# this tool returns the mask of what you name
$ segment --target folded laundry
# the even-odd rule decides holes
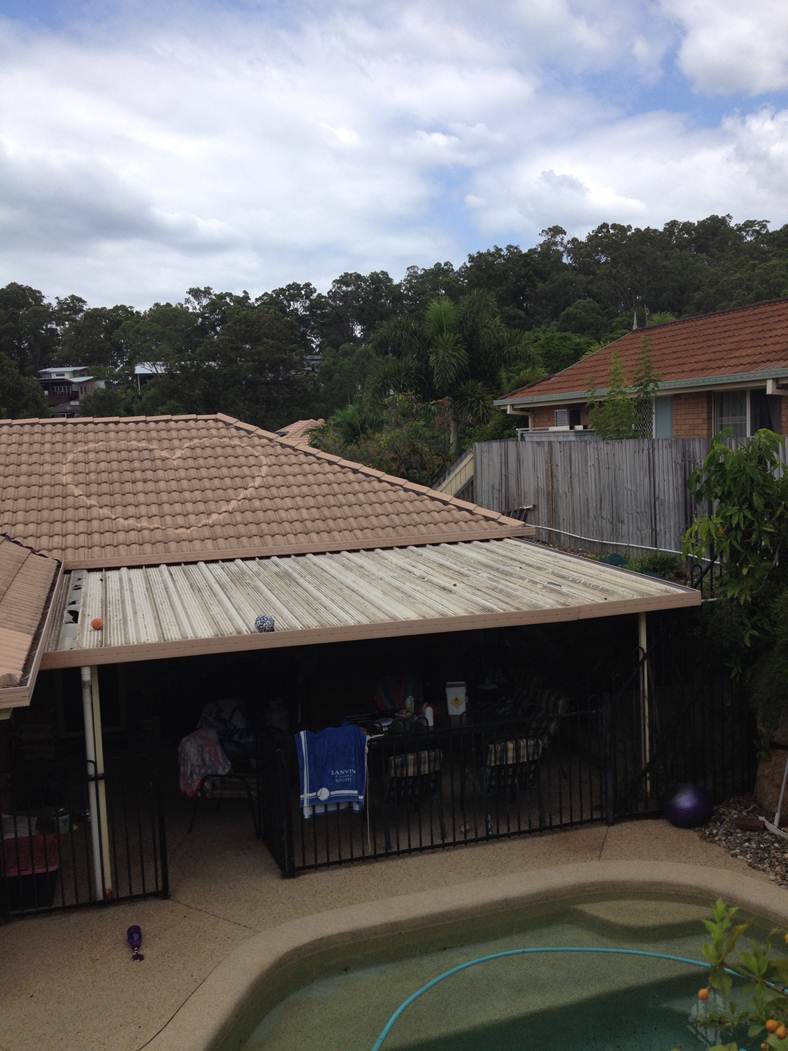
[[[358,811],[364,807],[366,784],[366,757],[367,735],[357,726],[348,724],[338,727],[331,727],[318,732],[302,731],[295,735],[298,763],[300,790],[300,803],[304,817],[348,807]]]
[[[198,729],[182,739],[179,746],[180,789],[189,798],[194,798],[200,791],[204,781],[207,777],[227,774],[231,770],[231,765],[221,745],[216,730],[210,729]]]

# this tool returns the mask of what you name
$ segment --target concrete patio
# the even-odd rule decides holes
[[[220,812],[207,809],[191,837],[181,821],[171,836],[172,898],[47,916],[16,922],[0,929],[4,979],[0,988],[0,1051],[142,1051],[213,969],[244,941],[283,922],[362,902],[372,902],[412,892],[496,876],[530,874],[549,867],[599,861],[677,861],[766,879],[691,831],[680,831],[659,820],[626,823],[609,828],[603,825],[322,871],[284,881],[263,845],[250,835],[248,814],[242,808],[224,804]],[[125,929],[133,922],[143,926],[145,961],[133,965],[125,941]]]

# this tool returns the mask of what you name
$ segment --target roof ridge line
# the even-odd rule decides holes
[[[144,420],[154,422],[188,420],[213,420],[221,418],[221,414],[213,413],[209,414],[178,414],[174,415],[166,414],[126,416],[109,416],[105,417],[59,416],[20,418],[0,418],[0,425],[62,424],[67,425],[73,425],[79,423],[139,422]]]
[[[319,459],[328,461],[353,470],[359,473],[382,481],[410,492],[416,492],[437,500],[441,503],[457,507],[462,510],[469,510],[485,518],[506,523],[511,522],[521,525],[517,520],[511,519],[499,512],[495,512],[476,504],[468,502],[400,477],[388,474],[366,465],[352,461],[312,446],[299,446],[276,434],[255,425],[246,423],[228,415],[219,413],[216,417],[223,422],[245,431],[261,435],[293,451],[314,456]]]

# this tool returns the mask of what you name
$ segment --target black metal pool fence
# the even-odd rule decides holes
[[[754,730],[744,690],[738,689],[719,663],[698,676],[681,661],[658,649],[618,691],[580,699],[559,712],[526,712],[503,720],[371,737],[368,745],[366,806],[359,813],[348,807],[308,817],[300,810],[297,766],[291,741],[269,737],[260,739],[260,825],[265,842],[285,877],[328,866],[408,854],[584,825],[657,815],[681,782],[705,785],[715,802],[751,790],[755,766]],[[640,683],[643,672],[647,677],[646,700]]]
[[[0,787],[3,803],[0,863],[0,919],[93,904],[126,901],[153,896],[169,895],[168,859],[163,805],[157,781],[145,776],[92,776],[77,771],[55,774],[21,768]]]

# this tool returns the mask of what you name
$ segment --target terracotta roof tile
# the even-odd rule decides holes
[[[512,535],[525,532],[523,524],[407,482],[219,415],[215,416],[0,421],[0,531],[64,561],[69,567],[153,563],[333,550],[363,546],[402,546],[417,540],[444,541]]]
[[[48,607],[50,592],[60,564],[54,559],[44,556],[0,534],[0,702],[3,688],[19,686],[26,679],[33,650]]]
[[[549,404],[552,396],[606,389],[612,354],[620,355],[627,383],[632,383],[645,336],[649,339],[652,365],[661,382],[686,381],[689,387],[693,381],[755,373],[768,373],[770,369],[788,369],[788,298],[633,331],[548,378],[515,391],[506,398],[526,398],[530,404]]]
[[[301,446],[309,446],[312,432],[326,424],[324,419],[306,419],[296,421],[277,431],[276,434],[280,437],[285,439],[291,443]]]

